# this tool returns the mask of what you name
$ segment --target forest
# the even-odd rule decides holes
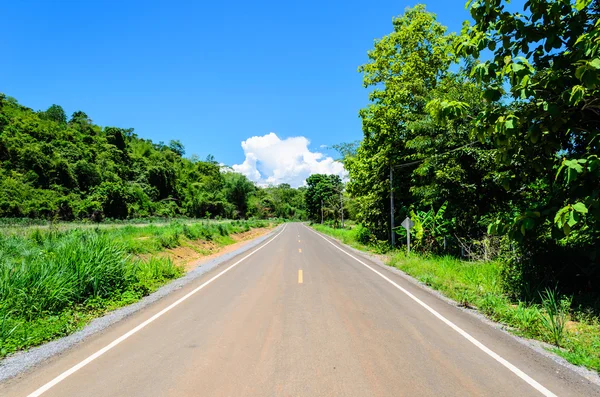
[[[220,164],[210,155],[204,161],[193,155],[185,158],[185,149],[179,140],[157,143],[138,137],[132,129],[97,126],[83,111],[76,111],[69,118],[59,104],[42,111],[35,111],[20,104],[13,98],[0,94],[0,218],[25,218],[67,221],[77,220],[130,219],[155,217],[225,218],[230,219],[263,218],[305,219],[306,215],[302,188],[294,189],[286,184],[260,188],[245,177]]]

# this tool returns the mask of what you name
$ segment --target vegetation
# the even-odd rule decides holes
[[[202,222],[187,224],[180,221],[161,226],[131,226],[93,229],[76,227],[64,230],[32,228],[21,229],[17,232],[0,234],[0,358],[14,351],[39,344],[70,333],[85,325],[89,320],[110,310],[136,301],[166,282],[183,274],[183,269],[173,264],[167,257],[145,255],[180,246],[194,240],[210,241],[218,245],[225,245],[233,242],[230,235],[269,225],[268,221],[235,221],[214,223]]]
[[[425,284],[443,293],[463,306],[477,309],[492,319],[507,325],[509,329],[519,335],[544,341],[558,346],[553,351],[575,364],[600,371],[600,320],[587,310],[572,311],[570,298],[560,295],[556,290],[548,289],[541,294],[540,303],[528,302],[514,302],[506,293],[505,287],[502,282],[503,263],[499,261],[466,261],[447,255],[443,256],[419,254],[412,254],[408,256],[403,252],[394,250],[387,252],[388,264],[405,272]],[[381,252],[381,246],[364,244],[359,241],[360,232],[358,228],[348,229],[337,229],[324,225],[312,225],[315,229],[339,239],[343,242],[360,249]]]
[[[342,193],[343,187],[341,179],[338,175],[312,174],[306,181],[307,186],[305,194],[306,209],[310,220],[319,222],[331,219],[335,221],[341,219],[342,203]]]
[[[0,218],[26,218],[70,221],[81,220],[127,219],[153,217],[226,218],[230,219],[282,217],[300,219],[305,217],[303,191],[284,185],[262,188],[256,186],[244,176],[218,164],[211,155],[203,162],[194,155],[185,159],[185,147],[176,139],[166,144],[139,138],[131,129],[95,126],[85,113],[77,110],[68,121],[63,109],[55,104],[45,111],[35,111],[21,105],[14,99],[0,94]]]
[[[370,104],[360,111],[364,134],[363,141],[338,146],[350,178],[346,187],[356,206],[354,218],[363,228],[364,239],[373,242],[391,241],[390,196],[394,192],[394,224],[398,225],[409,215],[416,224],[412,237],[416,252],[501,261],[503,267],[499,275],[505,294],[516,301],[541,303],[544,290],[555,289],[563,296],[572,296],[572,308],[585,307],[600,315],[600,169],[598,131],[600,71],[600,5],[597,1],[529,0],[520,12],[512,12],[504,0],[481,0],[468,3],[474,24],[466,22],[460,34],[451,33],[421,4],[393,19],[393,31],[377,41],[368,54],[369,62],[359,67],[365,87],[371,88]],[[404,236],[405,230],[397,225],[393,233]]]
[[[342,218],[357,222],[352,230],[318,227],[358,247],[387,252],[393,236],[404,237],[405,230],[398,226],[407,215],[416,223],[412,234],[415,257],[394,253],[391,263],[459,301],[515,328],[518,332],[555,344],[559,353],[575,363],[598,369],[600,298],[600,101],[600,2],[596,0],[529,0],[520,12],[510,11],[506,0],[477,0],[467,3],[473,23],[465,22],[461,33],[451,33],[421,4],[393,19],[393,32],[376,41],[366,63],[359,68],[371,102],[360,111],[364,133],[362,141],[336,145],[350,178],[345,187],[338,176],[317,174],[309,177],[305,188],[294,189],[287,185],[260,187],[209,158],[185,157],[185,149],[179,140],[157,144],[139,137],[130,129],[97,126],[80,110],[68,118],[60,105],[37,112],[0,93],[0,216],[5,224],[69,221],[131,220],[158,217],[253,219],[280,218],[306,220],[340,227]],[[167,263],[135,260],[129,254],[153,253],[178,244],[181,238],[225,238],[232,223],[199,227],[185,221],[157,231],[126,226],[109,230],[46,231],[36,235],[3,237],[0,255],[4,298],[0,336],[21,335],[8,346],[27,346],[45,338],[27,330],[32,321],[57,321],[55,336],[75,325],[60,317],[69,311],[89,313],[90,301],[114,302],[176,275],[177,270]],[[38,291],[53,292],[44,299],[23,302]],[[70,256],[63,252],[78,240],[86,242]],[[98,267],[84,265],[98,249]],[[83,266],[73,279],[61,266],[74,269]]]
[[[62,107],[54,105],[44,111],[35,111],[20,105],[15,99],[0,95],[0,357],[72,332],[108,310],[134,302],[184,272],[165,256],[153,254],[182,245],[206,254],[203,248],[189,242],[204,241],[216,247],[234,243],[231,234],[269,225],[263,219],[306,219],[304,188],[295,189],[288,185],[259,187],[245,177],[219,164],[210,156],[203,162],[194,155],[186,159],[184,146],[178,141],[157,144],[140,138],[130,129],[95,126],[85,113],[77,111],[68,119]],[[217,221],[223,217],[237,221]]]

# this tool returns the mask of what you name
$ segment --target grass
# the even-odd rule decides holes
[[[504,289],[501,275],[504,265],[499,261],[481,262],[464,261],[448,256],[426,256],[415,254],[408,255],[398,251],[388,252],[388,264],[401,270],[452,299],[463,306],[477,309],[488,317],[506,325],[508,329],[516,334],[548,343],[554,346],[549,349],[575,365],[581,365],[600,372],[600,319],[587,313],[573,312],[570,308],[572,300],[568,297],[562,297],[552,290],[543,291],[540,295],[540,303],[512,301]],[[353,247],[369,251],[377,251],[381,249],[360,243],[356,240],[356,231],[352,229],[335,229],[320,225],[312,225],[315,229],[337,238]]]
[[[167,282],[182,275],[185,270],[173,264],[168,258],[151,255],[169,248],[174,248],[191,241],[200,240],[211,241],[219,247],[234,242],[230,235],[269,225],[268,221],[185,222],[177,221],[161,226],[151,225],[126,226],[115,228],[65,228],[60,230],[28,227],[24,230],[8,233],[0,233],[0,357],[71,333],[82,327],[92,319],[116,308],[135,302]]]

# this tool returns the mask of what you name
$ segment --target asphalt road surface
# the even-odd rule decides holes
[[[263,243],[214,269],[187,286],[38,367],[1,385],[0,395],[5,396],[301,396],[591,396],[600,395],[598,387],[579,375],[541,355],[474,317],[446,303],[430,293],[301,224],[289,224]]]

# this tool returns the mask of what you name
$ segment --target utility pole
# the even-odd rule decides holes
[[[343,212],[344,212],[343,202],[343,198],[341,190],[340,191],[340,204],[341,220],[341,224],[342,230],[344,227],[344,216]]]
[[[321,223],[322,225],[324,220],[323,217],[323,199],[321,199]]]
[[[394,207],[393,186],[393,167],[394,166],[390,165],[390,172],[389,176],[390,180],[390,224],[391,240],[391,244],[393,248],[395,245],[394,222]]]

